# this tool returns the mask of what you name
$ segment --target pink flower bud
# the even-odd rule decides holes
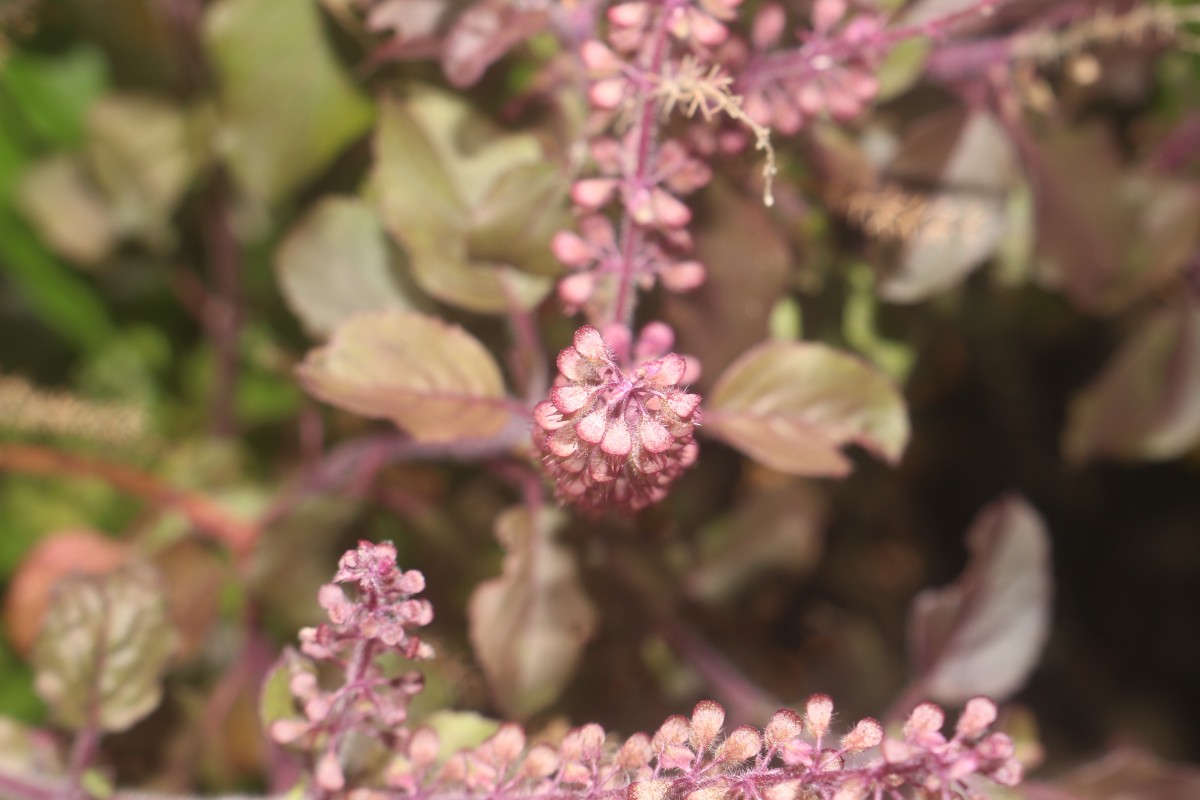
[[[422,770],[426,769],[436,761],[440,751],[440,740],[438,734],[431,728],[423,727],[415,731],[409,743],[408,750],[408,757],[415,767]]]
[[[621,27],[638,27],[646,23],[649,13],[648,4],[644,2],[631,2],[612,6],[608,10],[607,15],[610,22],[614,25]]]
[[[688,26],[690,30],[690,37],[699,43],[707,47],[717,47],[728,39],[728,30],[726,26],[712,17],[691,9],[688,15]]]
[[[705,700],[697,704],[693,712],[690,725],[689,743],[696,752],[705,752],[715,740],[723,725],[725,717],[725,709],[719,704],[710,700]]]
[[[760,8],[753,21],[751,36],[751,40],[755,49],[761,51],[767,50],[777,45],[781,38],[787,23],[787,15],[781,4],[772,2],[767,4]]]
[[[904,734],[906,739],[915,738],[921,734],[934,733],[940,732],[945,722],[944,713],[940,707],[935,704],[926,702],[918,705],[910,713],[904,727]]]
[[[733,731],[729,736],[719,747],[714,756],[714,761],[718,762],[735,761],[743,761],[758,755],[762,747],[762,739],[757,730],[749,726],[741,726]]]
[[[345,780],[337,755],[331,751],[326,751],[318,761],[315,772],[315,779],[318,786],[328,792],[337,792],[344,788]]]
[[[562,263],[571,267],[582,267],[594,260],[592,249],[581,237],[571,231],[559,231],[553,237],[551,243],[551,249],[555,257]]]
[[[633,771],[648,765],[654,754],[649,737],[641,732],[630,737],[621,747],[617,753],[614,762],[619,769]]]
[[[819,33],[826,33],[830,30],[845,16],[847,9],[847,0],[816,0],[813,7],[813,29]]]
[[[807,725],[811,735],[819,740],[825,737],[830,730],[833,708],[832,699],[827,695],[821,694],[811,696],[806,704],[805,712]]]
[[[691,291],[702,286],[708,276],[704,265],[697,261],[691,260],[669,264],[658,273],[664,287],[670,291],[681,293]]]
[[[570,192],[573,201],[581,207],[587,210],[595,210],[604,205],[613,197],[617,186],[616,180],[608,178],[593,178],[576,181],[572,186]]]
[[[994,702],[984,697],[977,697],[968,701],[956,724],[956,735],[960,737],[973,738],[980,736],[995,720],[997,716],[997,710]]]
[[[580,56],[585,66],[594,73],[602,75],[611,75],[619,72],[624,62],[604,44],[595,40],[590,40],[583,43],[580,47]]]
[[[682,202],[662,189],[655,187],[651,192],[651,201],[653,208],[653,215],[659,224],[669,228],[682,228],[688,225],[692,217],[690,209]]]
[[[799,715],[790,709],[783,708],[776,711],[764,730],[765,737],[768,747],[775,748],[800,736],[803,731],[803,725]]]
[[[585,304],[594,292],[596,280],[593,274],[580,272],[565,277],[558,283],[558,294],[563,303],[570,308],[578,308]]]
[[[878,745],[883,739],[883,729],[879,722],[871,718],[866,718],[859,721],[853,730],[848,733],[842,738],[841,750],[848,753],[856,753]]]

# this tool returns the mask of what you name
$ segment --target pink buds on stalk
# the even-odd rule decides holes
[[[534,408],[534,443],[555,483],[560,500],[596,510],[608,508],[629,513],[663,499],[670,484],[695,460],[698,448],[692,435],[699,416],[700,397],[680,387],[687,367],[684,357],[674,353],[641,362],[628,372],[621,370],[597,328],[585,325],[574,334],[574,345],[563,350],[557,360],[560,378],[547,399]]]

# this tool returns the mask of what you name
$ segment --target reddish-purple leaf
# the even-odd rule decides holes
[[[956,582],[941,589],[923,591],[914,599],[909,618],[910,652],[919,674],[915,681],[923,696],[945,703],[959,703],[979,694],[1002,700],[1021,687],[1040,654],[1050,625],[1052,584],[1049,538],[1042,517],[1020,496],[1009,496],[984,509],[974,520],[966,538],[970,554],[968,565]]]
[[[512,715],[525,718],[554,701],[573,673],[583,648],[595,629],[597,611],[581,587],[576,563],[570,551],[552,539],[567,517],[560,511],[540,507],[532,517],[526,508],[513,508],[501,514],[496,523],[496,533],[507,552],[501,576],[480,584],[472,595],[468,609],[471,643],[499,704]]]
[[[1190,450],[1200,438],[1200,304],[1189,298],[1179,298],[1172,307],[1156,311],[1130,336],[1098,378],[1072,401],[1064,441],[1067,457],[1082,462],[1097,457],[1155,460],[1175,458]]]
[[[511,0],[479,0],[456,19],[446,36],[442,50],[442,65],[448,80],[455,87],[462,88],[473,85],[482,77],[487,68],[513,47],[544,28],[549,20],[545,10],[524,10]]]
[[[310,352],[298,369],[299,378],[310,394],[339,407],[365,416],[389,419],[419,441],[442,442],[491,436],[499,432],[510,419],[510,408],[500,370],[488,350],[462,328],[416,312],[386,312],[357,315],[338,327],[329,344]]]
[[[704,408],[705,430],[773,469],[794,474],[817,476],[843,476],[851,470],[851,462],[840,450],[846,444],[856,444],[891,462],[898,461],[906,446],[910,430],[903,398],[889,379],[864,360],[821,344],[793,342],[766,342],[742,355],[717,381]]]

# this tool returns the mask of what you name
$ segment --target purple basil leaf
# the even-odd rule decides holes
[[[470,87],[481,78],[488,67],[513,47],[543,29],[547,24],[548,16],[544,10],[523,10],[512,0],[480,0],[460,15],[452,25],[443,43],[442,65],[449,83],[458,88]]]
[[[1193,299],[1180,297],[1170,308],[1161,309],[1149,317],[1125,342],[1102,373],[1072,401],[1063,443],[1068,457],[1078,462],[1104,456],[1128,459],[1160,460],[1178,457],[1189,451],[1200,437],[1200,304]]]
[[[965,537],[971,555],[963,574],[950,586],[922,591],[914,600],[909,617],[910,652],[919,674],[914,683],[925,697],[944,703],[959,703],[981,694],[1001,701],[1021,687],[1039,657],[1050,627],[1052,582],[1049,538],[1042,518],[1022,497],[1009,495],[980,512]]]
[[[586,642],[591,638],[597,623],[597,610],[583,590],[573,554],[552,538],[567,518],[561,511],[541,507],[532,519],[528,509],[513,508],[499,515],[495,530],[507,552],[501,575],[478,586],[472,595],[468,609],[471,642],[498,703],[510,714],[522,718],[533,714],[555,700],[573,674]]]
[[[849,473],[852,463],[840,450],[845,444],[858,444],[891,463],[898,460],[907,445],[910,429],[903,398],[889,379],[864,360],[821,344],[794,342],[766,342],[747,352],[723,373],[707,398],[704,410],[704,431],[729,443],[766,466],[787,473],[812,476],[841,476]]]
[[[510,420],[511,412],[499,366],[483,345],[462,328],[416,312],[385,312],[356,315],[340,325],[327,345],[310,352],[297,370],[301,382],[311,394],[336,406],[364,416],[389,419],[419,441],[440,442],[487,437],[498,433]]]

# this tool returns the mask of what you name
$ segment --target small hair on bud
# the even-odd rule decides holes
[[[830,729],[833,711],[833,700],[826,694],[817,694],[810,697],[806,704],[805,712],[808,729],[811,735],[819,740],[826,736]]]
[[[910,714],[904,726],[904,734],[907,739],[923,734],[936,733],[940,731],[944,724],[945,718],[943,710],[935,704],[926,702],[915,707]]]
[[[764,730],[767,746],[773,749],[800,736],[803,731],[803,724],[799,715],[791,709],[784,708],[776,711]]]
[[[686,800],[723,800],[727,792],[727,788],[721,784],[715,784],[692,791],[686,795]]]
[[[750,726],[741,726],[733,731],[729,736],[719,747],[714,757],[714,761],[718,762],[735,761],[743,761],[758,755],[762,747],[762,739],[758,731]]]
[[[692,715],[689,734],[689,743],[697,753],[705,752],[714,742],[724,723],[725,717],[725,709],[719,704],[710,700],[704,700],[696,705]]]
[[[974,738],[980,736],[997,718],[997,709],[995,703],[986,697],[975,697],[968,701],[956,724],[956,735],[965,738]]]
[[[857,723],[854,729],[842,737],[841,750],[847,753],[857,753],[875,746],[881,742],[883,737],[883,729],[879,722],[872,718],[864,718]]]
[[[845,760],[842,754],[836,750],[826,749],[821,752],[818,760],[817,767],[818,771],[825,772],[839,772],[845,767]]]

